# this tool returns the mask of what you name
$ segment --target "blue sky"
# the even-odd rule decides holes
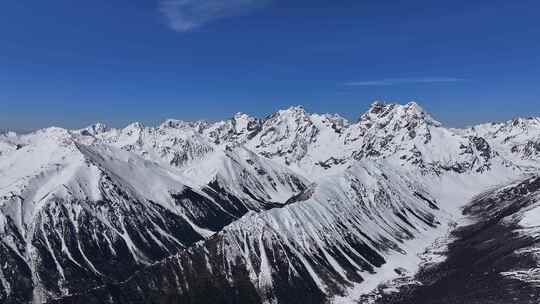
[[[103,0],[83,1],[60,0],[2,0],[0,24],[0,129],[26,130],[53,125],[74,128],[100,121],[119,127],[135,120],[152,125],[166,118],[214,120],[229,117],[238,110],[262,117],[280,108],[300,104],[314,112],[336,112],[354,120],[374,99],[403,102],[415,99],[437,118],[450,126],[460,126],[480,122],[540,114],[540,2],[491,0],[453,1],[413,0],[409,1],[315,0]]]

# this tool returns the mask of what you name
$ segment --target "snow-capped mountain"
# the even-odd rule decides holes
[[[418,104],[412,102],[404,106],[392,104],[386,105],[379,103],[374,103],[369,111],[362,116],[357,124],[347,131],[345,142],[358,142],[359,149],[355,148],[352,155],[355,159],[390,159],[394,162],[406,166],[418,167],[425,173],[429,172],[439,174],[450,171],[461,173],[473,171],[481,172],[487,170],[492,166],[507,165],[490,146],[484,138],[471,134],[467,136],[461,136],[449,129],[445,128],[422,109]]]
[[[216,144],[230,143],[233,144],[241,144],[252,138],[260,131],[261,125],[261,120],[250,116],[244,113],[236,113],[232,119],[215,123],[202,130],[204,134]]]
[[[465,130],[465,134],[477,134],[487,140],[492,145],[506,158],[518,163],[523,166],[529,165],[534,167],[540,153],[540,118],[516,118],[503,123],[498,123],[484,124]]]
[[[416,271],[420,262],[417,255],[458,221],[460,208],[479,193],[527,174],[536,174],[540,166],[540,119],[517,119],[506,123],[481,125],[465,129],[446,128],[413,102],[403,105],[376,102],[354,124],[335,114],[311,114],[300,106],[281,110],[262,120],[239,112],[231,119],[214,123],[168,120],[154,128],[137,123],[118,129],[98,124],[79,130],[50,128],[23,135],[0,134],[0,303],[298,303],[351,303],[383,282]]]
[[[138,139],[139,146],[118,145],[117,137],[107,143],[62,129],[50,128],[19,138],[24,146],[16,152],[9,152],[0,159],[1,195],[2,250],[0,255],[3,261],[15,260],[15,265],[5,262],[2,278],[3,298],[21,301],[29,301],[40,302],[97,286],[105,282],[123,280],[140,268],[186,248],[218,231],[251,210],[259,211],[284,205],[286,199],[306,187],[307,182],[285,168],[270,166],[255,155],[243,155],[242,163],[235,162],[235,151],[221,152],[223,168],[212,176],[206,174],[202,184],[192,183],[175,165],[162,166],[166,154],[153,161],[148,160],[144,148],[152,145]],[[242,179],[242,183],[231,183],[235,188],[220,181]],[[13,291],[23,293],[23,298],[14,298]],[[156,137],[140,137],[152,142]],[[21,272],[11,266],[20,267],[25,270]],[[17,286],[17,280],[22,280],[22,286]]]

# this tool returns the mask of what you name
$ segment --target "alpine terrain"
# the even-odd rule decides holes
[[[540,118],[518,118],[502,123],[488,123],[464,129],[446,128],[413,101],[404,105],[376,102],[353,123],[336,114],[312,114],[299,106],[281,110],[261,120],[239,112],[230,119],[218,122],[168,120],[153,128],[136,122],[118,130],[99,123],[78,131],[53,127],[26,134],[7,133],[0,135],[0,303],[190,303],[194,304],[295,303],[538,303],[540,288]]]

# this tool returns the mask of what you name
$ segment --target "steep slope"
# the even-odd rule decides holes
[[[536,175],[487,192],[475,198],[463,211],[471,219],[469,224],[453,232],[453,240],[448,246],[441,263],[423,268],[416,276],[417,284],[401,286],[400,292],[384,295],[375,303],[394,304],[440,304],[459,303],[482,304],[486,303],[495,304],[517,303],[528,304],[538,303],[538,297],[540,296],[538,256],[538,249],[540,242],[538,210],[540,202],[540,178]]]
[[[279,162],[292,168],[296,171],[308,175],[318,173],[315,163],[327,160],[332,157],[340,157],[341,153],[339,137],[349,123],[338,115],[323,114],[323,115],[307,113],[303,107],[297,106],[276,112],[265,120],[258,134],[245,144],[248,148],[261,155]]]
[[[136,269],[151,262],[162,258],[201,239],[201,234],[182,216],[171,209],[153,202],[155,191],[150,194],[145,191],[157,185],[180,191],[183,186],[165,177],[156,167],[129,167],[129,162],[120,162],[101,152],[97,162],[96,151],[81,149],[65,129],[47,129],[25,137],[28,145],[0,161],[0,170],[3,178],[0,186],[2,234],[0,261],[4,264],[1,298],[8,301],[30,301],[41,302],[50,297],[65,295],[72,291],[97,285],[109,280],[120,280]],[[145,174],[138,179],[131,179],[127,182],[125,177]],[[17,261],[13,265],[7,261]],[[12,295],[13,290],[19,295]],[[108,163],[105,167],[105,156]]]
[[[200,158],[206,154],[213,151],[213,146],[199,133],[206,124],[202,122],[187,123],[187,122],[172,120],[167,120],[158,127],[146,127],[140,123],[134,123],[122,129],[116,129],[104,130],[95,134],[82,132],[82,135],[94,135],[96,141],[108,144],[139,155],[149,160],[155,161],[159,161],[166,166],[170,165],[180,167]]]
[[[11,133],[4,134],[0,134],[0,157],[6,156],[7,154],[11,152],[22,148],[23,144],[18,141],[16,133],[10,132]]]
[[[503,123],[498,123],[484,124],[472,127],[464,131],[465,134],[473,134],[484,138],[499,151],[501,155],[510,161],[518,164],[523,167],[536,167],[540,154],[540,118],[517,118]]]
[[[326,114],[322,115],[307,113],[302,107],[293,107],[276,113],[265,120],[259,133],[246,143],[247,147],[259,154],[282,163],[299,173],[308,176],[321,176],[341,171],[351,160],[372,159],[389,159],[397,165],[410,167],[413,171],[420,168],[422,172],[440,174],[447,172],[463,173],[472,171],[483,172],[494,166],[497,170],[502,167],[515,167],[514,163],[502,155],[480,134],[445,128],[414,102],[403,105],[375,102],[366,113],[361,116],[358,122],[351,124],[339,116]]]
[[[253,138],[261,129],[261,121],[244,113],[237,113],[231,119],[214,123],[205,128],[202,133],[214,143],[217,144],[241,144]]]
[[[241,146],[239,147],[221,149],[217,148],[215,152],[209,154],[198,162],[184,168],[181,171],[185,179],[199,185],[208,185],[214,188],[225,188],[229,192],[240,198],[253,210],[269,209],[273,206],[283,205],[290,197],[304,190],[309,183],[307,179],[296,174],[289,169],[274,163]]]
[[[470,199],[478,189],[512,178],[485,174],[474,184],[476,171],[469,176],[422,176],[400,167],[396,168],[390,163],[378,163],[370,161],[356,162],[341,174],[324,177],[300,194],[291,198],[286,206],[256,214],[250,213],[229,225],[208,240],[146,269],[122,284],[104,286],[83,295],[76,295],[64,298],[54,303],[86,303],[92,298],[98,303],[110,298],[116,303],[175,303],[182,302],[205,303],[325,303],[329,301],[340,303],[352,303],[384,281],[415,271],[420,263],[419,255],[427,245],[453,225],[454,216],[441,208],[455,212],[455,206]]]
[[[347,290],[356,285],[369,285],[368,281],[394,276],[406,263],[400,263],[397,257],[413,259],[416,251],[412,238],[431,239],[433,230],[441,224],[437,218],[440,213],[437,201],[430,197],[420,184],[413,183],[405,177],[371,163],[358,163],[341,176],[330,178],[289,203],[286,207],[256,214],[251,214],[230,225],[209,240],[149,268],[119,286],[104,287],[80,298],[76,296],[63,299],[61,303],[82,303],[93,299],[97,303],[112,297],[117,303],[175,303],[182,302],[205,303],[296,303],[300,302],[321,303],[335,295],[346,295]]]
[[[480,136],[462,135],[444,127],[423,110],[417,103],[411,102],[403,106],[394,104],[384,104],[376,102],[372,106],[369,111],[360,118],[359,122],[351,126],[345,133],[344,138],[345,144],[352,146],[352,156],[356,159],[389,159],[398,164],[415,168],[420,168],[424,173],[431,172],[437,174],[450,171],[461,173],[471,171],[482,172],[490,169],[493,165],[500,166],[508,166],[490,146],[488,142]]]
[[[212,124],[201,122],[192,123],[168,119],[157,128],[145,127],[139,124],[133,124],[121,130],[109,130],[101,128],[103,131],[94,135],[89,142],[88,137],[78,139],[83,142],[102,143],[136,154],[149,161],[157,163],[178,175],[191,186],[203,188],[207,195],[222,201],[238,200],[234,211],[235,216],[251,210],[258,211],[275,207],[283,203],[291,196],[304,189],[309,182],[283,166],[271,162],[243,147],[242,143],[258,131],[259,121],[244,114],[239,113],[229,120]]]
[[[404,105],[376,103],[353,124],[335,114],[309,114],[301,106],[282,110],[262,120],[240,113],[228,120],[214,123],[168,120],[156,127],[146,127],[138,122],[118,130],[98,124],[76,131],[52,128],[20,136],[0,136],[0,266],[0,301],[8,303],[88,303],[92,297],[98,303],[173,303],[186,301],[196,303],[272,303],[323,302],[350,303],[382,282],[417,270],[421,251],[458,219],[460,208],[476,194],[540,168],[534,144],[538,133],[533,120],[461,130],[444,128],[415,102]]]
[[[98,142],[92,134],[71,133],[65,129],[51,128],[21,137],[24,147],[0,159],[0,207],[1,239],[0,262],[5,266],[0,272],[0,300],[10,302],[29,302],[41,303],[49,299],[89,289],[104,283],[124,280],[138,269],[190,246],[214,233],[251,210],[259,211],[277,206],[254,203],[244,197],[239,197],[214,183],[210,185],[186,185],[180,172],[174,170],[175,166],[163,167],[161,162],[144,159],[136,152],[116,148],[117,140],[108,145]],[[253,189],[257,196],[272,198],[272,193],[285,192],[283,184],[271,180],[281,178],[288,184],[291,195],[304,187],[300,178],[273,170],[268,165],[264,167],[270,174],[264,178],[275,183],[270,194],[263,189]],[[246,179],[245,186],[267,186],[252,176]]]

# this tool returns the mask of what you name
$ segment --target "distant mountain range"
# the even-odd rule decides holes
[[[417,274],[430,273],[425,267],[442,267],[447,256],[450,262],[470,239],[454,233],[462,227],[488,245],[490,238],[485,229],[507,229],[507,240],[513,249],[497,257],[527,255],[527,265],[515,263],[496,273],[491,284],[500,291],[515,285],[497,285],[497,279],[510,279],[527,287],[528,301],[539,297],[540,267],[535,268],[540,222],[540,118],[520,118],[502,123],[488,123],[464,129],[446,128],[413,102],[403,105],[375,102],[355,123],[335,114],[311,114],[298,106],[279,111],[262,120],[239,112],[233,118],[215,123],[168,120],[153,128],[135,122],[120,130],[97,124],[77,131],[51,127],[22,135],[7,133],[0,136],[0,303],[358,303],[400,303],[397,297],[412,280],[435,285],[443,279],[461,280],[448,274],[424,281]],[[446,240],[437,258],[425,249]],[[446,298],[434,303],[465,303]],[[494,258],[486,268],[498,269]],[[408,294],[420,296],[420,288]],[[517,294],[518,303],[528,303]]]

